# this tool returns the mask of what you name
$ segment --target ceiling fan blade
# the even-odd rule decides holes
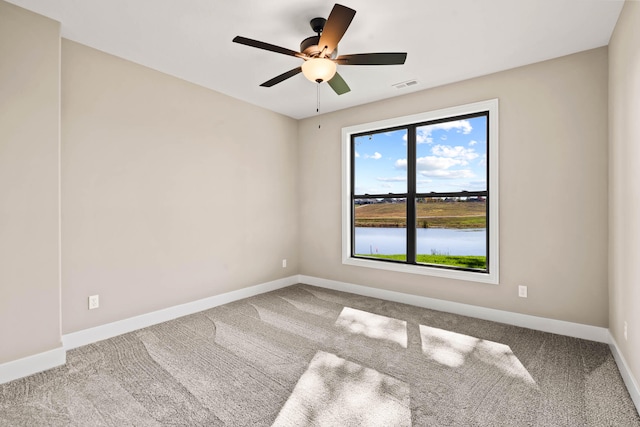
[[[335,4],[324,26],[318,45],[321,50],[326,47],[324,54],[328,56],[333,52],[349,26],[355,15],[356,11],[340,4]]]
[[[341,95],[350,91],[349,87],[342,77],[341,77],[339,73],[336,73],[333,78],[332,78],[327,82],[330,86],[336,93],[336,94]]]
[[[233,42],[257,48],[286,55],[292,56],[299,57],[303,58],[305,56],[302,53],[298,52],[271,44],[255,40],[240,36],[236,36],[233,40]]]
[[[406,59],[407,53],[367,53],[363,54],[341,55],[334,60],[337,64],[344,65],[397,65],[404,64]]]
[[[265,87],[271,87],[281,82],[298,74],[302,71],[302,67],[298,67],[294,69],[293,69],[273,78],[273,79],[267,81],[261,84],[260,86]]]

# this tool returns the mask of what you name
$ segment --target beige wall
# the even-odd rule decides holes
[[[60,320],[59,242],[59,195],[58,188],[59,166],[59,85],[60,43],[58,23],[4,2],[0,1],[0,363],[61,347]]]
[[[297,125],[296,121],[67,40],[62,41],[62,278],[63,333],[68,333],[292,275],[298,271],[297,252]],[[101,307],[97,310],[87,310],[87,296],[99,293]],[[288,259],[288,268],[282,269],[283,258]]]
[[[640,300],[640,2],[626,1],[610,43],[609,82],[610,159],[609,164],[609,193],[610,203],[609,224],[610,228],[609,255],[610,262],[609,325],[611,332],[636,379],[640,379],[640,311],[638,307]],[[624,339],[623,324],[626,320],[628,327],[628,339]]]
[[[301,274],[515,312],[604,327],[608,324],[607,285],[607,48],[594,50],[354,108],[301,121],[299,128],[300,196]],[[474,102],[499,97],[500,162],[500,286],[341,265],[341,127]],[[528,285],[528,299],[517,298],[517,285]]]

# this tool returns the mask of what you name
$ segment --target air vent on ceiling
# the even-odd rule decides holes
[[[415,80],[409,80],[407,81],[398,83],[391,85],[399,89],[400,89],[418,84],[419,83]]]

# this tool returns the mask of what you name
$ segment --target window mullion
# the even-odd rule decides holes
[[[407,132],[407,209],[406,234],[407,234],[406,245],[407,263],[412,264],[416,264],[416,179],[416,135],[417,127],[414,125],[408,127]]]

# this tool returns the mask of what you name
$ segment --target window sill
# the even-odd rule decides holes
[[[440,277],[459,280],[478,282],[490,284],[498,284],[498,275],[495,273],[486,273],[456,270],[429,267],[390,262],[381,261],[350,257],[343,258],[343,264],[348,265],[362,267],[412,274]]]

